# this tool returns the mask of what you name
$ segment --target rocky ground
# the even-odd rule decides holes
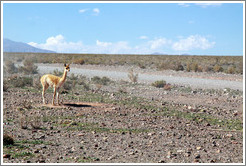
[[[242,91],[227,89],[218,90],[214,89],[195,89],[183,86],[174,86],[170,89],[157,88],[147,84],[134,84],[122,81],[118,81],[99,87],[94,85],[88,90],[78,88],[76,91],[61,93],[62,104],[58,106],[50,106],[52,91],[46,94],[49,104],[44,106],[41,102],[41,89],[36,89],[32,87],[18,88],[10,88],[3,93],[3,126],[4,132],[13,137],[15,141],[14,145],[4,146],[3,163],[128,163],[243,163],[243,96]]]

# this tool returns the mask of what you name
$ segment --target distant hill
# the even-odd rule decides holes
[[[46,50],[37,48],[22,42],[17,42],[4,38],[3,41],[3,52],[30,52],[47,53],[55,53],[54,51]]]

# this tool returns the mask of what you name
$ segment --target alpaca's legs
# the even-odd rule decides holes
[[[60,105],[59,100],[59,91],[58,88],[56,94],[57,100],[57,104]]]
[[[56,88],[54,88],[54,92],[53,96],[52,105],[55,105],[54,102],[56,94]]]
[[[46,91],[48,87],[47,84],[45,85],[43,85],[42,97],[43,99],[43,104],[46,104],[45,99],[45,91]]]

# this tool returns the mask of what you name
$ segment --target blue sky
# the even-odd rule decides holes
[[[16,41],[28,43],[36,47],[66,53],[102,53],[125,54],[150,54],[156,52],[170,54],[214,55],[243,55],[243,3],[134,3],[3,3],[3,37]]]

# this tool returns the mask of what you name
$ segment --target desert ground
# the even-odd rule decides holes
[[[63,63],[50,64],[36,63],[38,73],[26,75],[20,78],[18,74],[5,75],[3,95],[3,133],[13,139],[14,143],[6,143],[3,147],[3,163],[140,163],[243,163],[243,74],[234,74],[185,71],[163,70],[163,71],[127,65],[88,65],[70,64],[71,70],[63,87],[60,91],[61,105],[51,106],[53,91],[51,87],[46,93],[47,104],[42,104],[42,88],[39,80],[40,76],[46,73],[51,73],[62,76],[63,70]],[[161,80],[165,80],[164,85],[160,84]]]

